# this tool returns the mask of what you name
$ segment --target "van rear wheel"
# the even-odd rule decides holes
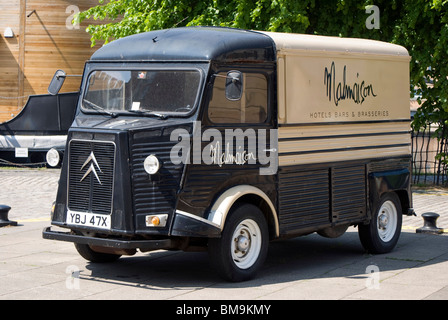
[[[221,236],[221,238],[214,238],[209,240],[209,254],[212,266],[224,278],[229,281],[244,281],[253,278],[262,266],[267,255],[269,240],[267,221],[259,208],[250,204],[244,204],[237,207],[230,212]]]
[[[378,254],[390,252],[396,246],[401,232],[402,222],[402,210],[400,201],[398,197],[395,193],[388,193],[381,197],[372,216],[370,223],[366,225],[359,225],[358,229],[359,237],[364,248],[371,253]]]

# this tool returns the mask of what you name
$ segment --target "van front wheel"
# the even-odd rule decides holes
[[[114,254],[110,254],[97,252],[91,249],[89,245],[85,244],[74,243],[75,247],[79,254],[85,259],[91,262],[96,263],[102,263],[113,262],[117,260],[122,256],[120,255]]]
[[[269,239],[267,223],[265,218],[260,209],[253,205],[249,204],[244,204],[239,206],[230,212],[221,236],[221,238],[209,239],[209,254],[212,266],[225,279],[231,281],[243,281],[251,279],[257,272],[263,264],[267,254]]]
[[[370,223],[366,225],[359,225],[358,229],[360,241],[366,250],[372,253],[386,253],[391,251],[397,243],[400,235],[402,224],[402,212],[400,200],[395,193],[389,193],[382,196],[373,213]]]

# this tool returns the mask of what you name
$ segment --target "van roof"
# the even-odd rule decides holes
[[[225,62],[257,62],[276,61],[276,52],[317,52],[354,53],[374,55],[403,56],[409,57],[407,50],[401,46],[373,40],[284,33],[245,30],[220,27],[184,27],[146,32],[115,40],[96,51],[91,57],[91,61],[208,61],[215,60]]]
[[[118,39],[102,47],[92,55],[91,60],[112,61],[206,61],[214,60],[229,61],[250,61],[254,62],[275,61],[276,58],[274,44],[269,36],[259,33],[245,30],[217,27],[184,27],[146,32]]]

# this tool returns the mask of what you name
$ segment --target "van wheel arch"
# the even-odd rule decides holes
[[[275,215],[270,208],[268,203],[262,198],[257,195],[253,194],[248,194],[241,197],[232,205],[231,210],[241,205],[246,204],[250,204],[255,206],[260,209],[267,223],[268,227],[269,234],[270,240],[274,239],[276,234],[275,225],[275,221],[274,219]]]
[[[277,212],[270,198],[261,190],[255,187],[248,185],[238,185],[227,190],[219,196],[212,206],[211,212],[209,219],[216,223],[218,221],[213,221],[213,215],[218,213],[218,216],[223,216],[219,218],[219,223],[217,223],[223,231],[226,222],[228,213],[236,207],[242,204],[250,204],[255,206],[260,209],[264,216],[268,225],[270,239],[279,238],[279,228]]]
[[[402,212],[402,214],[407,215],[411,206],[410,207],[411,199],[409,199],[409,195],[407,191],[405,190],[396,190],[395,192],[398,197],[400,201]]]

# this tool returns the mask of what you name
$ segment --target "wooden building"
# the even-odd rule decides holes
[[[85,10],[90,7],[98,5],[98,0],[10,0],[0,2],[0,123],[12,119],[21,111],[30,95],[47,94],[47,87],[53,75],[57,69],[63,69],[67,74],[72,75],[82,73],[85,62],[99,46],[91,47],[90,36],[84,29],[93,21],[85,21],[79,26],[72,26],[71,21],[73,16],[76,12]],[[68,77],[61,92],[78,91],[80,84],[80,77]]]

